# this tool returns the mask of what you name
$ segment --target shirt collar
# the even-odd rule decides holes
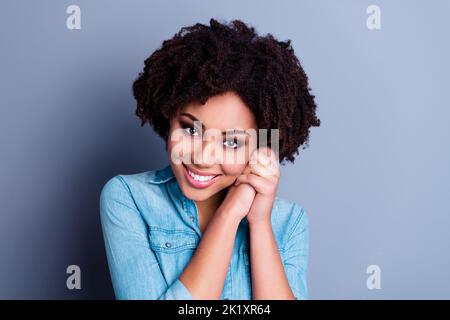
[[[175,178],[175,176],[170,165],[170,164],[165,167],[161,169],[149,171],[147,181],[150,183],[155,184],[159,184],[164,183],[174,178]]]
[[[165,167],[161,169],[157,170],[153,170],[148,172],[148,177],[147,182],[153,184],[160,184],[167,183],[167,187],[170,191],[175,197],[175,199],[180,200],[182,211],[187,212],[197,210],[193,200],[186,197],[183,193],[173,172],[171,165],[170,164]]]

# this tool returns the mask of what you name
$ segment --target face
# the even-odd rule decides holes
[[[230,92],[209,98],[205,105],[198,103],[191,103],[185,106],[170,122],[170,129],[167,147],[171,166],[183,193],[187,197],[196,201],[203,201],[229,187],[244,170],[252,152],[256,147],[257,141],[256,134],[250,134],[256,132],[257,128],[256,120],[253,113],[237,94]]]

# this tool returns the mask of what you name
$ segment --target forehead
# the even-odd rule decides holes
[[[239,128],[240,129],[256,129],[257,127],[255,116],[248,106],[246,105],[238,95],[232,92],[228,92],[223,94],[214,96],[208,99],[206,103],[203,105],[197,102],[186,105],[181,111],[181,113],[190,113],[198,119],[208,128],[213,128],[222,130]]]

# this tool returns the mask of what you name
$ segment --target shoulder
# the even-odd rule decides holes
[[[274,202],[274,206],[272,214],[272,225],[275,233],[280,243],[286,244],[288,240],[299,234],[307,234],[309,230],[309,223],[306,211],[302,206],[302,205],[292,200],[276,197]]]
[[[130,174],[118,174],[109,179],[103,186],[100,193],[100,204],[113,200],[117,200],[125,203],[128,201],[139,202],[139,201],[150,197],[157,194],[161,193],[161,187],[168,181],[174,178],[174,175],[169,165],[161,169],[151,170]]]
[[[102,187],[100,195],[100,199],[114,198],[116,197],[125,196],[130,193],[130,187],[133,188],[138,185],[144,184],[146,172],[141,173],[131,174],[118,174],[109,179]]]

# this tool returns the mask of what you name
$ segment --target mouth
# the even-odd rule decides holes
[[[184,170],[184,174],[186,178],[190,185],[196,188],[205,188],[210,186],[216,182],[222,174],[212,175],[201,175],[193,172],[183,163],[182,162]]]

